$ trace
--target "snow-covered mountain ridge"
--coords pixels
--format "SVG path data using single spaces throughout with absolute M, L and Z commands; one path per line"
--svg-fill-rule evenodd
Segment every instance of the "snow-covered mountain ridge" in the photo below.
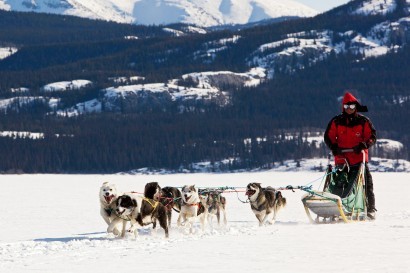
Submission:
M 289 0 L 200 0 L 80 0 L 0 0 L 0 9 L 15 11 L 51 13 L 58 14 L 71 15 L 93 19 L 99 19 L 123 23 L 146 24 L 157 24 L 184 23 L 202 26 L 214 26 L 228 24 L 243 24 L 273 18 L 288 16 L 310 17 L 316 15 L 317 11 L 295 1 Z
M 268 40 L 264 43 L 258 44 L 254 51 L 240 56 L 247 62 L 249 70 L 242 73 L 235 73 L 228 71 L 199 71 L 184 75 L 179 75 L 179 79 L 169 79 L 165 82 L 142 82 L 145 78 L 143 74 L 134 79 L 119 76 L 117 80 L 112 80 L 113 86 L 105 85 L 99 97 L 62 108 L 57 105 L 58 99 L 51 97 L 52 91 L 69 91 L 83 88 L 94 83 L 89 79 L 82 80 L 72 79 L 63 82 L 51 83 L 41 87 L 41 91 L 48 91 L 38 100 L 47 102 L 59 115 L 68 116 L 94 112 L 115 111 L 132 112 L 144 105 L 156 103 L 162 108 L 160 104 L 178 103 L 179 110 L 184 111 L 201 101 L 207 104 L 211 103 L 222 107 L 228 105 L 230 101 L 230 95 L 225 86 L 235 87 L 256 86 L 263 81 L 274 78 L 275 73 L 292 73 L 312 67 L 332 55 L 352 54 L 358 57 L 357 62 L 359 63 L 370 57 L 376 57 L 399 51 L 409 43 L 410 31 L 410 15 L 398 19 L 381 21 L 371 27 L 365 32 L 360 32 L 356 29 L 340 32 L 330 29 L 314 29 L 293 33 L 288 33 L 277 39 Z M 195 62 L 201 62 L 205 64 L 212 64 L 215 59 L 238 45 L 238 41 L 244 40 L 248 37 L 235 34 L 230 34 L 220 39 L 206 41 L 186 54 L 187 58 Z M 356 7 L 350 9 L 347 13 L 363 16 L 371 14 L 379 14 L 383 15 L 394 12 L 397 7 L 396 1 L 369 0 Z M 11 93 L 24 93 L 25 97 L 15 98 L 9 97 L 0 101 L 0 110 L 5 111 L 14 105 L 29 106 L 31 101 L 35 101 L 37 97 L 29 96 L 33 91 L 21 86 L 10 88 Z M 8 47 L 0 48 L 0 59 L 19 53 L 18 48 Z M 193 27 L 188 27 L 177 30 L 167 26 L 166 31 L 171 32 L 176 36 L 189 35 Z M 158 53 L 158 57 L 154 57 L 152 61 L 163 62 L 169 57 L 169 53 Z M 206 35 L 206 31 L 201 28 L 195 28 L 195 32 Z M 403 97 L 393 103 L 398 104 L 407 99 Z M 406 5 L 410 9 L 410 0 Z M 83 80 L 87 85 L 80 85 Z M 175 53 L 180 49 L 175 48 Z

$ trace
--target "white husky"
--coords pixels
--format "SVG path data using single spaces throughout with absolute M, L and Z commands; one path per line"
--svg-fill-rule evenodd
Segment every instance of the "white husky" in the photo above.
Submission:
M 204 232 L 208 212 L 207 211 L 201 202 L 198 192 L 194 185 L 185 185 L 181 191 L 182 195 L 182 199 L 181 210 L 177 222 L 178 226 L 189 224 L 188 225 L 191 234 L 193 232 L 193 225 L 195 221 L 198 217 L 200 218 L 201 228 Z
M 112 233 L 117 236 L 123 234 L 125 230 L 126 225 L 126 221 L 119 218 L 116 213 L 116 200 L 118 197 L 118 193 L 115 185 L 108 182 L 104 182 L 100 188 L 99 194 L 100 206 L 100 213 L 104 220 L 108 224 L 107 232 Z

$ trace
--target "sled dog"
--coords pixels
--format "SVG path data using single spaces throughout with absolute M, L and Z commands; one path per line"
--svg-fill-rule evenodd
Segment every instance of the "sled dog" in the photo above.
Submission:
M 147 198 L 152 199 L 156 201 L 158 201 L 160 196 L 161 191 L 161 187 L 159 186 L 158 182 L 150 182 L 146 184 L 144 190 L 144 196 Z
M 133 193 L 125 194 L 118 197 L 116 203 L 116 211 L 120 218 L 125 218 L 131 222 L 131 226 L 128 232 L 132 233 L 136 236 L 138 236 L 137 226 L 144 226 L 149 224 L 154 223 L 158 220 L 160 226 L 164 229 L 166 238 L 170 237 L 169 236 L 169 232 L 166 212 L 166 208 L 159 202 L 149 198 Z
M 250 202 L 251 208 L 253 212 L 258 220 L 260 226 L 263 226 L 266 221 L 268 224 L 272 224 L 275 222 L 278 211 L 286 205 L 286 199 L 282 195 L 280 191 L 277 191 L 271 187 L 262 188 L 260 183 L 248 183 L 246 193 Z M 268 220 L 268 218 L 272 213 L 273 215 L 272 220 Z
M 216 217 L 217 219 L 218 225 L 220 225 L 221 212 L 223 213 L 224 219 L 224 225 L 228 224 L 227 223 L 226 212 L 225 207 L 226 209 L 226 198 L 222 196 L 220 191 L 214 190 L 213 191 L 209 191 L 206 200 L 206 208 L 208 211 L 208 221 L 212 229 L 213 227 L 213 218 Z
M 168 226 L 171 227 L 172 210 L 177 211 L 175 212 L 180 213 L 181 209 L 182 197 L 181 193 L 179 189 L 175 187 L 165 187 L 161 189 L 160 197 L 160 201 L 166 208 L 167 212 Z
M 181 209 L 181 192 L 177 188 L 173 187 L 167 187 L 161 188 L 157 182 L 151 182 L 146 184 L 144 192 L 144 196 L 153 200 L 161 202 L 165 206 L 167 217 L 168 223 L 168 227 L 171 227 L 172 209 L 179 213 Z M 157 223 L 153 223 L 154 229 Z
M 126 221 L 121 221 L 116 214 L 116 200 L 118 196 L 118 193 L 115 185 L 108 182 L 104 182 L 100 188 L 99 192 L 100 208 L 100 213 L 102 217 L 109 227 L 115 219 L 115 224 L 111 225 L 111 229 L 107 229 L 107 232 L 112 233 L 117 236 L 124 232 L 126 224 Z
M 201 202 L 198 192 L 194 185 L 185 185 L 181 191 L 182 197 L 181 195 L 182 201 L 181 208 L 179 216 L 177 222 L 178 226 L 183 226 L 188 225 L 190 233 L 193 233 L 193 225 L 195 221 L 198 217 L 200 218 L 201 228 L 204 232 L 207 213 L 204 206 Z

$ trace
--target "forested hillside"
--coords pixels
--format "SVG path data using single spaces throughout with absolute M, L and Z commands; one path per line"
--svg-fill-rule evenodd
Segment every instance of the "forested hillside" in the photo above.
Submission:
M 352 32 L 365 34 L 373 31 L 375 25 L 388 21 L 395 22 L 408 15 L 406 1 L 399 0 L 395 12 L 384 15 L 350 15 L 348 11 L 353 9 L 363 1 L 353 1 L 344 6 L 313 18 L 292 20 L 236 30 L 209 31 L 205 34 L 187 32 L 187 26 L 179 25 L 166 27 L 183 32 L 179 37 L 161 27 L 130 26 L 75 18 L 33 14 L 7 13 L 0 17 L 0 45 L 19 48 L 17 52 L 0 61 L 0 96 L 4 101 L 18 97 L 37 96 L 30 105 L 12 104 L 0 113 L 0 131 L 38 132 L 45 133 L 41 139 L 0 137 L 0 172 L 118 172 L 144 167 L 178 169 L 189 169 L 192 163 L 206 160 L 216 162 L 229 158 L 222 170 L 264 167 L 279 164 L 284 160 L 326 155 L 329 151 L 322 145 L 306 141 L 308 137 L 321 135 L 331 117 L 339 113 L 342 107 L 338 99 L 347 90 L 353 91 L 369 109 L 368 115 L 377 129 L 379 138 L 390 138 L 401 142 L 408 148 L 410 144 L 410 129 L 406 120 L 410 110 L 410 79 L 409 75 L 410 51 L 410 33 L 404 21 L 399 32 L 388 32 L 390 48 L 394 49 L 382 55 L 370 57 L 347 37 Z M 139 83 L 166 83 L 187 73 L 206 71 L 222 71 L 245 72 L 257 61 L 286 48 L 286 43 L 258 54 L 259 46 L 286 39 L 290 33 L 304 33 L 319 43 L 322 32 L 329 36 L 331 44 L 343 43 L 348 50 L 344 52 L 331 51 L 323 58 L 315 51 L 300 57 L 295 55 L 266 67 L 266 71 L 274 71 L 258 85 L 252 86 L 239 85 L 232 81 L 219 82 L 219 88 L 228 94 L 229 103 L 223 107 L 197 100 L 181 110 L 181 105 L 172 103 L 162 104 L 160 98 L 149 95 L 150 104 L 136 104 L 133 109 L 120 107 L 121 111 L 104 111 L 71 117 L 57 115 L 43 99 L 46 95 L 58 99 L 61 110 L 91 99 L 102 101 L 104 88 L 121 85 L 112 81 L 113 77 L 141 76 Z M 94 84 L 82 89 L 45 94 L 43 88 L 46 83 L 86 78 Z M 393 156 L 408 159 L 410 150 L 404 148 Z M 29 93 L 15 93 L 14 88 L 28 87 Z M 218 41 L 238 37 L 218 48 Z M 179 84 L 189 87 L 194 84 L 187 80 Z M 34 29 L 42 29 L 38 37 L 32 33 Z M 140 39 L 125 39 L 126 36 L 138 36 Z M 144 92 L 139 102 L 148 95 Z

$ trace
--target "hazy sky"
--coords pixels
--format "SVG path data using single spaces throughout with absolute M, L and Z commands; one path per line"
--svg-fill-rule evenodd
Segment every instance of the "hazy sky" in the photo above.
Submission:
M 350 1 L 348 0 L 293 0 L 299 2 L 311 7 L 320 12 L 326 11 L 331 9 L 335 7 L 346 3 Z

